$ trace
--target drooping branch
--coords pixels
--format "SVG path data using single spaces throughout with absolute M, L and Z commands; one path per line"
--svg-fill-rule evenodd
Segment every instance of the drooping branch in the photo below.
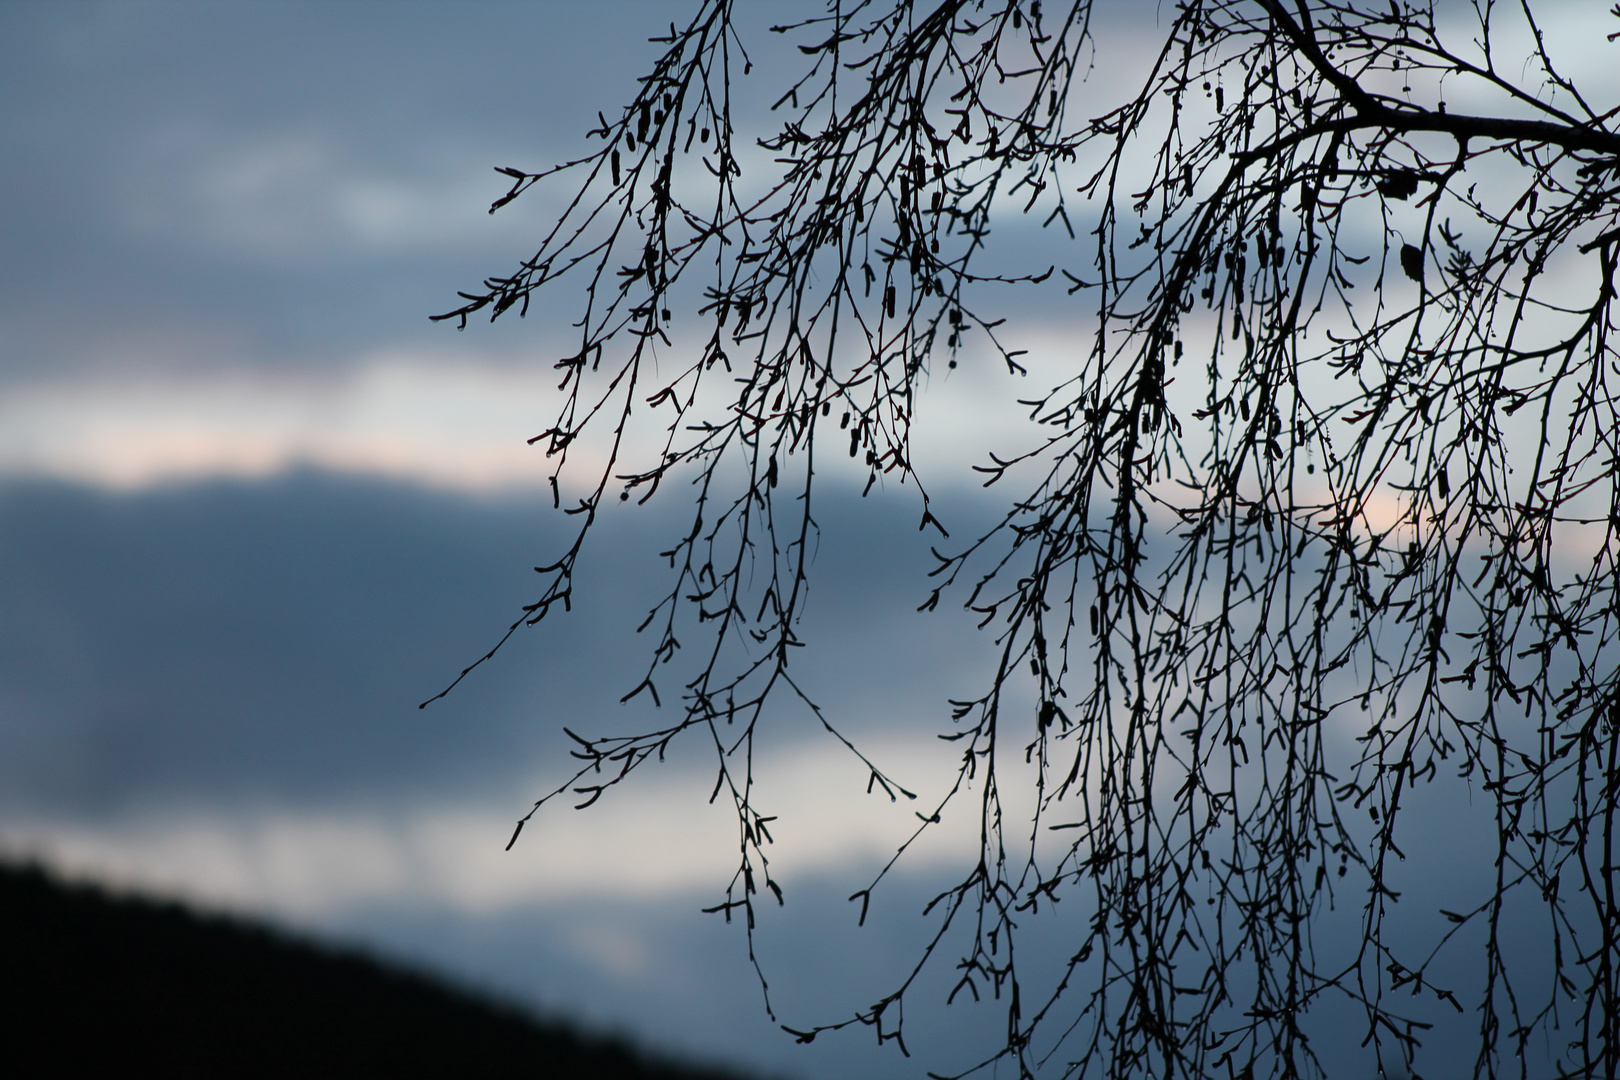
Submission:
M 912 797 L 790 675 L 816 539 L 817 473 L 846 456 L 867 493 L 884 478 L 917 485 L 921 524 L 950 541 L 909 440 L 939 362 L 1035 371 L 984 297 L 985 285 L 1044 282 L 1057 268 L 983 275 L 977 266 L 1004 214 L 1021 211 L 1085 245 L 1066 274 L 1085 347 L 1047 391 L 1016 390 L 1034 424 L 1028 445 L 979 467 L 993 494 L 1019 484 L 994 529 L 937 554 L 926 610 L 957 596 L 987 635 L 993 674 L 949 710 L 960 765 L 924 805 L 920 833 L 955 815 L 977 822 L 979 857 L 930 907 L 931 943 L 893 992 L 849 1017 L 791 1028 L 801 1039 L 859 1024 L 903 1044 L 900 1017 L 936 957 L 961 944 L 954 994 L 1005 1001 L 1008 1035 L 986 1060 L 1112 1076 L 1322 1073 L 1307 1014 L 1331 1000 L 1358 1010 L 1377 1066 L 1413 1068 L 1434 1008 L 1475 1014 L 1480 1074 L 1492 1074 L 1539 1039 L 1563 1042 L 1547 1073 L 1594 1076 L 1620 1072 L 1614 837 L 1620 649 L 1620 358 L 1613 347 L 1620 132 L 1554 69 L 1526 6 L 1543 74 L 1581 116 L 1494 67 L 1495 9 L 1477 7 L 1471 56 L 1448 46 L 1432 6 L 1268 0 L 1190 0 L 1177 6 L 1124 104 L 1079 78 L 1092 27 L 1086 0 L 1054 16 L 1031 1 L 841 4 L 778 31 L 796 43 L 804 70 L 783 76 L 778 128 L 745 148 L 729 111 L 742 46 L 731 3 L 709 0 L 666 47 L 628 108 L 593 132 L 602 148 L 555 172 L 513 172 L 510 194 L 577 177 L 577 192 L 535 256 L 447 316 L 523 311 L 533 291 L 579 277 L 586 297 L 577 351 L 562 360 L 559 421 L 538 437 L 558 469 L 600 428 L 605 462 L 582 483 L 579 532 L 524 621 L 571 603 L 573 564 L 611 488 L 646 499 L 677 475 L 696 488 L 693 526 L 665 552 L 674 582 L 643 623 L 656 641 L 637 696 L 681 673 L 680 718 L 623 738 L 577 735 L 577 772 L 534 805 L 574 792 L 592 803 L 685 737 L 705 740 L 738 817 L 738 871 L 717 911 L 754 927 L 756 894 L 782 895 L 768 868 L 769 821 L 751 766 L 780 709 L 807 708 L 890 796 Z M 1459 899 L 1432 947 L 1416 948 L 1398 895 L 1415 798 L 1458 774 L 1491 803 L 1495 893 Z M 1040 987 L 1014 959 L 1028 923 L 1063 897 L 1082 909 L 1063 971 Z M 1556 976 L 1544 995 L 1510 945 L 1510 904 L 1540 905 Z M 1451 985 L 1443 965 L 1469 939 L 1487 958 L 1476 986 Z M 1449 113 L 1438 94 L 1444 79 L 1466 80 L 1497 110 Z M 1027 783 L 1034 799 L 1027 835 L 1013 836 L 1003 793 Z M 864 912 L 893 862 L 855 896 Z M 659 430 L 647 451 L 632 438 L 642 422 Z

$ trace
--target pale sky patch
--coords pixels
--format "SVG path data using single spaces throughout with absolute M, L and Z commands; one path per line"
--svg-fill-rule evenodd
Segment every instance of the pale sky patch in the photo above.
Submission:
M 441 806 L 409 801 L 398 807 L 153 809 L 102 823 L 73 820 L 11 821 L 0 827 L 0 852 L 39 859 L 59 872 L 124 888 L 180 896 L 211 907 L 304 919 L 376 904 L 446 909 L 481 916 L 537 902 L 597 897 L 647 898 L 673 892 L 721 893 L 737 868 L 737 825 L 726 794 L 711 806 L 712 775 L 686 769 L 637 778 L 582 812 L 561 799 L 540 811 L 510 852 L 503 849 L 524 806 L 459 801 Z M 828 742 L 794 748 L 757 761 L 760 808 L 772 815 L 771 871 L 786 887 L 811 875 L 844 875 L 855 889 L 870 879 L 920 823 L 916 811 L 932 812 L 942 791 L 921 791 L 918 801 L 863 794 L 866 771 L 845 749 Z M 973 794 L 907 856 L 910 870 L 970 859 L 977 833 Z M 956 751 L 922 733 L 910 744 L 891 739 L 867 748 L 902 776 L 945 780 Z

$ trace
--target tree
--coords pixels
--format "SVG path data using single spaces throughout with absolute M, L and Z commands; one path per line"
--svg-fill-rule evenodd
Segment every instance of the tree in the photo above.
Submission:
M 625 108 L 601 119 L 584 156 L 538 173 L 518 170 L 491 212 L 541 185 L 564 186 L 566 207 L 533 256 L 438 319 L 525 312 L 537 290 L 579 282 L 578 349 L 562 359 L 558 421 L 536 437 L 554 463 L 553 501 L 588 439 L 603 440 L 573 514 L 579 528 L 508 635 L 572 602 L 575 563 L 606 499 L 646 501 L 676 477 L 696 487 L 692 527 L 667 550 L 672 586 L 643 624 L 655 643 L 641 691 L 698 640 L 673 720 L 633 737 L 576 736 L 579 772 L 534 805 L 577 791 L 587 805 L 683 736 L 710 740 L 739 824 L 740 866 L 719 910 L 750 928 L 761 890 L 781 896 L 767 865 L 768 813 L 749 771 L 750 750 L 778 698 L 811 699 L 790 673 L 814 540 L 817 453 L 852 457 L 867 479 L 915 484 L 921 528 L 938 531 L 928 608 L 957 601 L 977 615 L 998 662 L 980 696 L 950 704 L 960 772 L 920 827 L 966 812 L 980 821 L 981 855 L 928 912 L 941 925 L 919 971 L 958 922 L 967 927 L 959 990 L 1005 1002 L 1007 1041 L 990 1060 L 1081 1076 L 1311 1075 L 1327 1072 L 1311 1042 L 1311 1010 L 1351 1001 L 1382 1068 L 1420 1067 L 1424 1001 L 1472 1018 L 1475 1075 L 1620 1076 L 1620 961 L 1616 802 L 1620 787 L 1620 531 L 1613 278 L 1620 235 L 1620 108 L 1562 75 L 1531 5 L 1370 0 L 1186 0 L 1132 16 L 1152 45 L 1126 93 L 1086 81 L 1093 50 L 1131 48 L 1100 3 L 1027 0 L 832 0 L 773 30 L 798 47 L 799 71 L 755 75 L 734 0 L 696 0 Z M 910 452 L 909 433 L 929 374 L 987 349 L 1013 374 L 1027 369 L 994 287 L 1062 282 L 1090 336 L 1055 387 L 1026 390 L 1030 444 L 978 466 L 986 488 L 1008 491 L 1000 523 L 972 541 L 948 536 Z M 1416 941 L 1391 931 L 1414 799 L 1464 791 L 1494 824 L 1491 882 Z M 1012 951 L 1020 920 L 1067 897 L 1072 951 L 1058 978 L 1027 986 Z M 991 273 L 994 231 L 1021 213 L 1066 240 L 1070 263 Z M 876 1005 L 799 1037 L 860 1023 L 895 1041 L 915 970 Z M 1004 817 L 1002 778 L 1034 785 L 1027 834 Z M 749 137 L 741 110 L 768 90 L 774 126 Z M 1449 951 L 1479 949 L 1465 985 L 1441 978 Z M 1358 926 L 1345 952 L 1321 928 L 1343 908 Z M 638 424 L 660 435 L 657 455 L 626 461 Z M 883 791 L 913 797 L 863 756 Z

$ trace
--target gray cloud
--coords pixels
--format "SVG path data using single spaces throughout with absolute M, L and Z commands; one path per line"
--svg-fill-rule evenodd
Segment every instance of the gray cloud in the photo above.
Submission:
M 657 552 L 681 527 L 670 513 L 619 514 L 587 555 L 577 610 L 520 635 L 492 662 L 427 711 L 415 708 L 490 644 L 536 586 L 531 567 L 561 547 L 566 520 L 537 501 L 475 499 L 307 473 L 259 484 L 219 483 L 119 495 L 55 484 L 17 484 L 0 491 L 0 548 L 9 571 L 0 581 L 0 662 L 9 701 L 0 729 L 4 800 L 61 813 L 114 813 L 168 799 L 344 802 L 411 791 L 425 796 L 515 782 L 561 754 L 560 725 L 623 727 L 643 710 L 617 704 L 652 644 L 630 632 L 666 580 Z M 817 562 L 806 683 L 826 688 L 829 707 L 859 730 L 942 718 L 943 694 L 923 692 L 941 649 L 956 655 L 977 644 L 948 612 L 926 618 L 912 610 L 925 593 L 922 539 L 899 523 L 912 512 L 897 498 L 859 504 L 834 497 L 824 511 L 825 537 Z
M 521 257 L 534 212 L 487 218 L 483 208 L 502 188 L 493 165 L 548 163 L 579 142 L 584 123 L 609 87 L 629 87 L 650 45 L 621 31 L 640 22 L 657 28 L 657 4 L 620 3 L 605 35 L 601 5 L 483 3 L 464 8 L 365 2 L 339 5 L 159 3 L 15 6 L 7 11 L 0 57 L 0 134 L 10 149 L 0 170 L 5 236 L 0 267 L 0 370 L 32 377 L 70 367 L 259 362 L 294 366 L 338 362 L 356 343 L 428 330 L 425 318 L 492 269 L 492 260 Z

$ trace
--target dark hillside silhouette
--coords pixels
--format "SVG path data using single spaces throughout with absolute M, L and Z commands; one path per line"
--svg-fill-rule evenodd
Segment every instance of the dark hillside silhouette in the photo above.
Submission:
M 616 1080 L 739 1080 L 736 1075 L 649 1061 L 623 1043 L 592 1039 L 559 1024 L 538 1022 L 521 1011 L 355 953 L 319 947 L 244 921 L 195 913 L 177 904 L 112 896 L 98 888 L 60 883 L 39 870 L 0 866 L 0 1005 L 12 1059 L 35 1060 L 61 1075 L 144 1066 L 172 1075 L 400 1075 Z

